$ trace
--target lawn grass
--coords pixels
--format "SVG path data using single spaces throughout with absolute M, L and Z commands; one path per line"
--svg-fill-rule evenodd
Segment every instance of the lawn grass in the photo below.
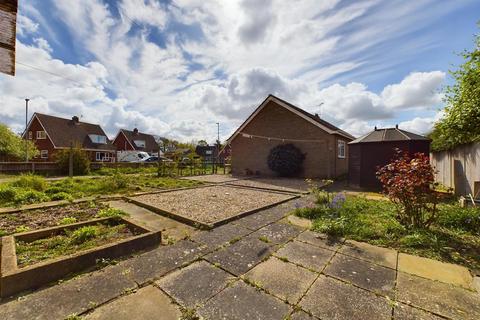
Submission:
M 146 191 L 150 191 L 158 189 L 169 189 L 198 186 L 203 182 L 164 177 L 160 177 L 149 175 L 138 175 L 132 176 L 124 174 L 117 174 L 100 178 L 68 178 L 52 181 L 48 181 L 39 176 L 28 174 L 7 182 L 0 183 L 0 207 L 13 206 L 43 202 L 55 200 L 71 200 L 89 196 L 95 196 L 117 194 L 130 194 L 134 192 Z
M 313 220 L 313 230 L 320 232 L 355 240 L 367 242 L 372 244 L 396 249 L 400 251 L 438 260 L 463 265 L 472 269 L 480 270 L 480 209 L 474 208 L 462 208 L 455 203 L 443 203 L 439 205 L 439 212 L 437 222 L 427 229 L 407 229 L 395 219 L 396 214 L 395 205 L 389 201 L 373 200 L 355 196 L 347 196 L 345 201 L 334 209 L 328 208 L 317 203 L 305 208 L 299 208 L 294 211 L 296 215 Z
M 17 263 L 19 267 L 22 267 L 40 262 L 41 261 L 71 254 L 110 243 L 133 236 L 134 234 L 127 226 L 123 224 L 116 225 L 100 224 L 90 226 L 86 226 L 73 230 L 64 229 L 64 233 L 41 239 L 30 242 L 17 241 L 16 246 Z

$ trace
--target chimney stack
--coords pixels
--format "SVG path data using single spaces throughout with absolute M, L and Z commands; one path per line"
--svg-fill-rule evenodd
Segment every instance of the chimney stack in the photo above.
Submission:
M 139 129 L 135 128 L 134 127 L 133 132 L 135 135 L 138 134 L 138 130 Z
M 318 119 L 320 119 L 320 117 L 318 113 L 315 113 L 314 117 Z
M 398 124 L 396 124 L 395 128 L 398 129 Z
M 374 131 L 377 131 L 377 126 L 375 126 L 374 129 Z
M 72 121 L 74 124 L 78 124 L 79 122 L 79 117 L 78 116 L 74 116 L 72 117 Z

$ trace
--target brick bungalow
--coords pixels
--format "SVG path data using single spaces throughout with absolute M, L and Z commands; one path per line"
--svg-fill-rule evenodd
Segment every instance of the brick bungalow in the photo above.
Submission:
M 113 142 L 116 147 L 118 151 L 144 151 L 152 155 L 158 155 L 160 148 L 153 135 L 139 132 L 137 128 L 135 128 L 131 131 L 124 129 L 120 129 Z
M 98 125 L 84 122 L 80 122 L 79 118 L 75 116 L 70 119 L 66 119 L 44 114 L 34 113 L 27 126 L 27 129 L 23 136 L 24 139 L 28 139 L 33 141 L 41 154 L 33 161 L 54 161 L 55 152 L 64 149 L 68 149 L 72 146 L 80 146 L 83 150 L 87 151 L 92 162 L 115 161 L 115 147 L 108 138 L 102 128 Z
M 232 173 L 239 175 L 250 173 L 273 177 L 275 173 L 268 168 L 267 160 L 270 150 L 277 145 L 285 143 L 292 143 L 304 153 L 303 170 L 298 176 L 306 178 L 332 178 L 347 174 L 348 170 L 348 142 L 354 140 L 353 136 L 322 119 L 316 114 L 311 114 L 273 95 L 269 95 L 234 133 L 227 141 L 231 148 L 231 159 Z

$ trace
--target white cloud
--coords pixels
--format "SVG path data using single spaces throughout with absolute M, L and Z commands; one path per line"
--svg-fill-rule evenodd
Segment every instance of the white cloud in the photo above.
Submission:
M 410 74 L 400 82 L 400 83 L 386 86 L 382 91 L 381 96 L 386 106 L 390 108 L 400 108 L 404 109 L 422 107 L 427 107 L 436 105 L 441 102 L 442 95 L 439 92 L 439 88 L 445 79 L 445 73 L 441 71 L 435 71 L 431 72 L 414 72 Z
M 18 14 L 17 19 L 17 33 L 21 36 L 27 36 L 25 35 L 36 33 L 38 29 L 39 25 L 39 24 L 35 22 L 27 16 L 26 16 L 22 14 Z

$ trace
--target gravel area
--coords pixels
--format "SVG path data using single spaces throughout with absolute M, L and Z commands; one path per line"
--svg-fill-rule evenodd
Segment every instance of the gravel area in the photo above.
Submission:
M 253 178 L 246 180 L 239 180 L 230 182 L 227 184 L 249 187 L 261 188 L 268 189 L 298 193 L 303 193 L 308 191 L 308 186 L 304 179 L 294 178 Z
M 151 194 L 134 197 L 132 199 L 174 214 L 180 215 L 192 220 L 203 223 L 209 224 L 235 216 L 247 211 L 261 208 L 291 198 L 291 195 L 225 186 L 214 186 L 187 190 L 182 190 L 156 194 Z
M 239 180 L 240 179 L 229 175 L 210 174 L 212 175 L 209 175 L 191 176 L 182 178 L 180 179 L 191 180 L 200 181 L 208 183 L 222 183 Z

